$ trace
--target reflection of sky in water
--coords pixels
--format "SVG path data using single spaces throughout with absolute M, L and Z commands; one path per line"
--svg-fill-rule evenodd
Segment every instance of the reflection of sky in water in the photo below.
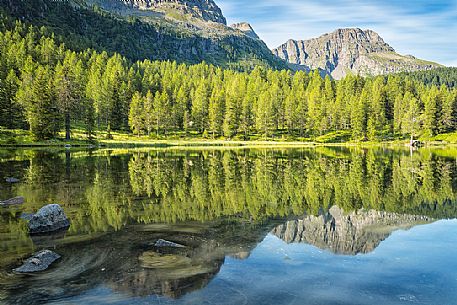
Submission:
M 95 288 L 78 297 L 68 299 L 63 304 L 81 303 L 86 304 L 283 304 L 432 304 L 450 305 L 457 303 L 457 220 L 451 220 L 415 227 L 407 231 L 396 231 L 372 253 L 354 256 L 335 255 L 306 244 L 287 244 L 274 236 L 268 235 L 246 260 L 227 258 L 220 272 L 210 284 L 201 290 L 188 294 L 178 300 L 152 297 L 146 298 L 133 298 L 113 293 L 110 289 L 102 287 Z

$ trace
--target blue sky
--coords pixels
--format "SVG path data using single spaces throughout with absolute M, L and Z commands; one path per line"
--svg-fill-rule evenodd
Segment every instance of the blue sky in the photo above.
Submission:
M 338 28 L 357 27 L 364 29 L 371 29 L 379 33 L 381 37 L 401 54 L 411 54 L 419 58 L 435 61 L 448 66 L 457 66 L 457 1 L 425 0 L 412 1 L 400 0 L 395 1 L 391 0 L 380 1 L 368 0 L 345 0 L 341 1 L 331 0 L 215 0 L 222 10 L 229 24 L 236 22 L 245 21 L 250 23 L 258 34 L 271 48 L 276 47 L 290 39 L 305 39 L 317 37 L 324 33 L 333 31 Z

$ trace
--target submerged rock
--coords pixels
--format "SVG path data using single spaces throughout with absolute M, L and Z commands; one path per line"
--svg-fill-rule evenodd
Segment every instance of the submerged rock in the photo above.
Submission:
M 0 206 L 4 206 L 17 205 L 23 204 L 25 201 L 24 197 L 16 197 L 4 201 L 0 201 Z
M 155 247 L 164 247 L 181 248 L 185 248 L 185 246 L 180 244 L 169 241 L 162 239 L 158 239 L 154 244 Z
M 31 218 L 28 225 L 30 234 L 34 234 L 47 233 L 65 229 L 69 227 L 70 223 L 63 210 L 58 204 L 51 204 L 42 208 L 35 214 Z
M 34 254 L 32 257 L 31 257 L 25 261 L 23 265 L 13 270 L 14 272 L 21 273 L 32 273 L 42 271 L 48 269 L 50 265 L 61 257 L 60 255 L 52 251 L 48 250 L 44 250 Z
M 20 218 L 26 220 L 26 221 L 30 221 L 32 218 L 34 214 L 28 213 L 22 213 L 20 216 Z
M 20 182 L 20 180 L 16 178 L 12 177 L 8 177 L 4 180 L 8 183 L 16 183 Z

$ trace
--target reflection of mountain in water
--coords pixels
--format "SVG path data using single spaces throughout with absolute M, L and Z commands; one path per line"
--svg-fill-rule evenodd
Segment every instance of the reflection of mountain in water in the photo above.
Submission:
M 121 231 L 95 236 L 86 241 L 41 240 L 37 247 L 54 248 L 63 258 L 46 272 L 30 276 L 24 276 L 9 274 L 7 283 L 0 281 L 0 304 L 3 300 L 8 304 L 40 304 L 80 294 L 101 285 L 106 286 L 125 295 L 142 297 L 154 295 L 176 298 L 193 291 L 204 288 L 219 271 L 227 255 L 242 259 L 247 258 L 252 249 L 259 243 L 278 222 L 271 222 L 263 224 L 250 224 L 237 221 L 233 222 L 220 221 L 206 224 L 168 225 L 143 225 L 129 226 Z M 185 245 L 185 248 L 155 247 L 154 242 L 161 238 Z
M 409 228 L 418 224 L 430 222 L 431 218 L 424 216 L 402 215 L 393 213 L 371 210 L 361 210 L 347 214 L 340 208 L 333 206 L 328 213 L 318 216 L 307 216 L 301 219 L 290 221 L 273 229 L 272 233 L 281 239 L 288 243 L 296 243 L 301 242 L 308 243 L 322 249 L 328 250 L 334 253 L 340 254 L 353 255 L 360 253 L 368 253 L 372 251 L 395 230 L 402 228 Z
M 96 287 L 104 286 L 128 296 L 144 297 L 153 295 L 178 298 L 187 293 L 204 288 L 220 270 L 227 256 L 241 259 L 245 259 L 261 240 L 270 232 L 289 243 L 294 242 L 306 242 L 335 253 L 348 254 L 367 253 L 374 249 L 396 229 L 409 227 L 431 221 L 429 217 L 405 215 L 383 212 L 362 210 L 345 214 L 339 207 L 332 207 L 327 214 L 319 216 L 310 216 L 278 225 L 279 221 L 269 221 L 259 224 L 254 224 L 240 220 L 234 221 L 220 221 L 205 223 L 135 225 L 126 227 L 121 231 L 92 236 L 84 240 L 71 240 L 73 238 L 33 240 L 37 248 L 52 248 L 63 256 L 61 260 L 46 272 L 31 276 L 22 276 L 9 274 L 6 282 L 0 281 L 0 302 L 4 301 L 8 304 L 40 304 L 81 294 Z M 165 239 L 184 245 L 184 248 L 156 247 L 154 242 L 159 239 Z

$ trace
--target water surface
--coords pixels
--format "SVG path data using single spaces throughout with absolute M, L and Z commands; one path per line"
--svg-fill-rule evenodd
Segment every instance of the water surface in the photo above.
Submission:
M 81 151 L 75 150 L 0 150 L 0 200 L 24 195 L 25 205 L 0 209 L 0 303 L 9 304 L 351 304 L 455 304 L 457 285 L 456 245 L 457 240 L 456 203 L 457 181 L 457 152 L 451 149 L 418 151 L 375 149 L 316 148 L 301 149 L 110 150 Z M 72 222 L 69 230 L 52 236 L 30 237 L 21 215 L 34 212 L 48 203 L 60 203 Z M 33 275 L 17 275 L 11 271 L 33 253 L 42 249 L 51 249 L 62 255 L 62 259 L 45 272 Z M 183 244 L 185 248 L 157 248 L 154 244 L 160 238 Z M 17 184 L 7 184 L 4 177 L 20 178 Z

